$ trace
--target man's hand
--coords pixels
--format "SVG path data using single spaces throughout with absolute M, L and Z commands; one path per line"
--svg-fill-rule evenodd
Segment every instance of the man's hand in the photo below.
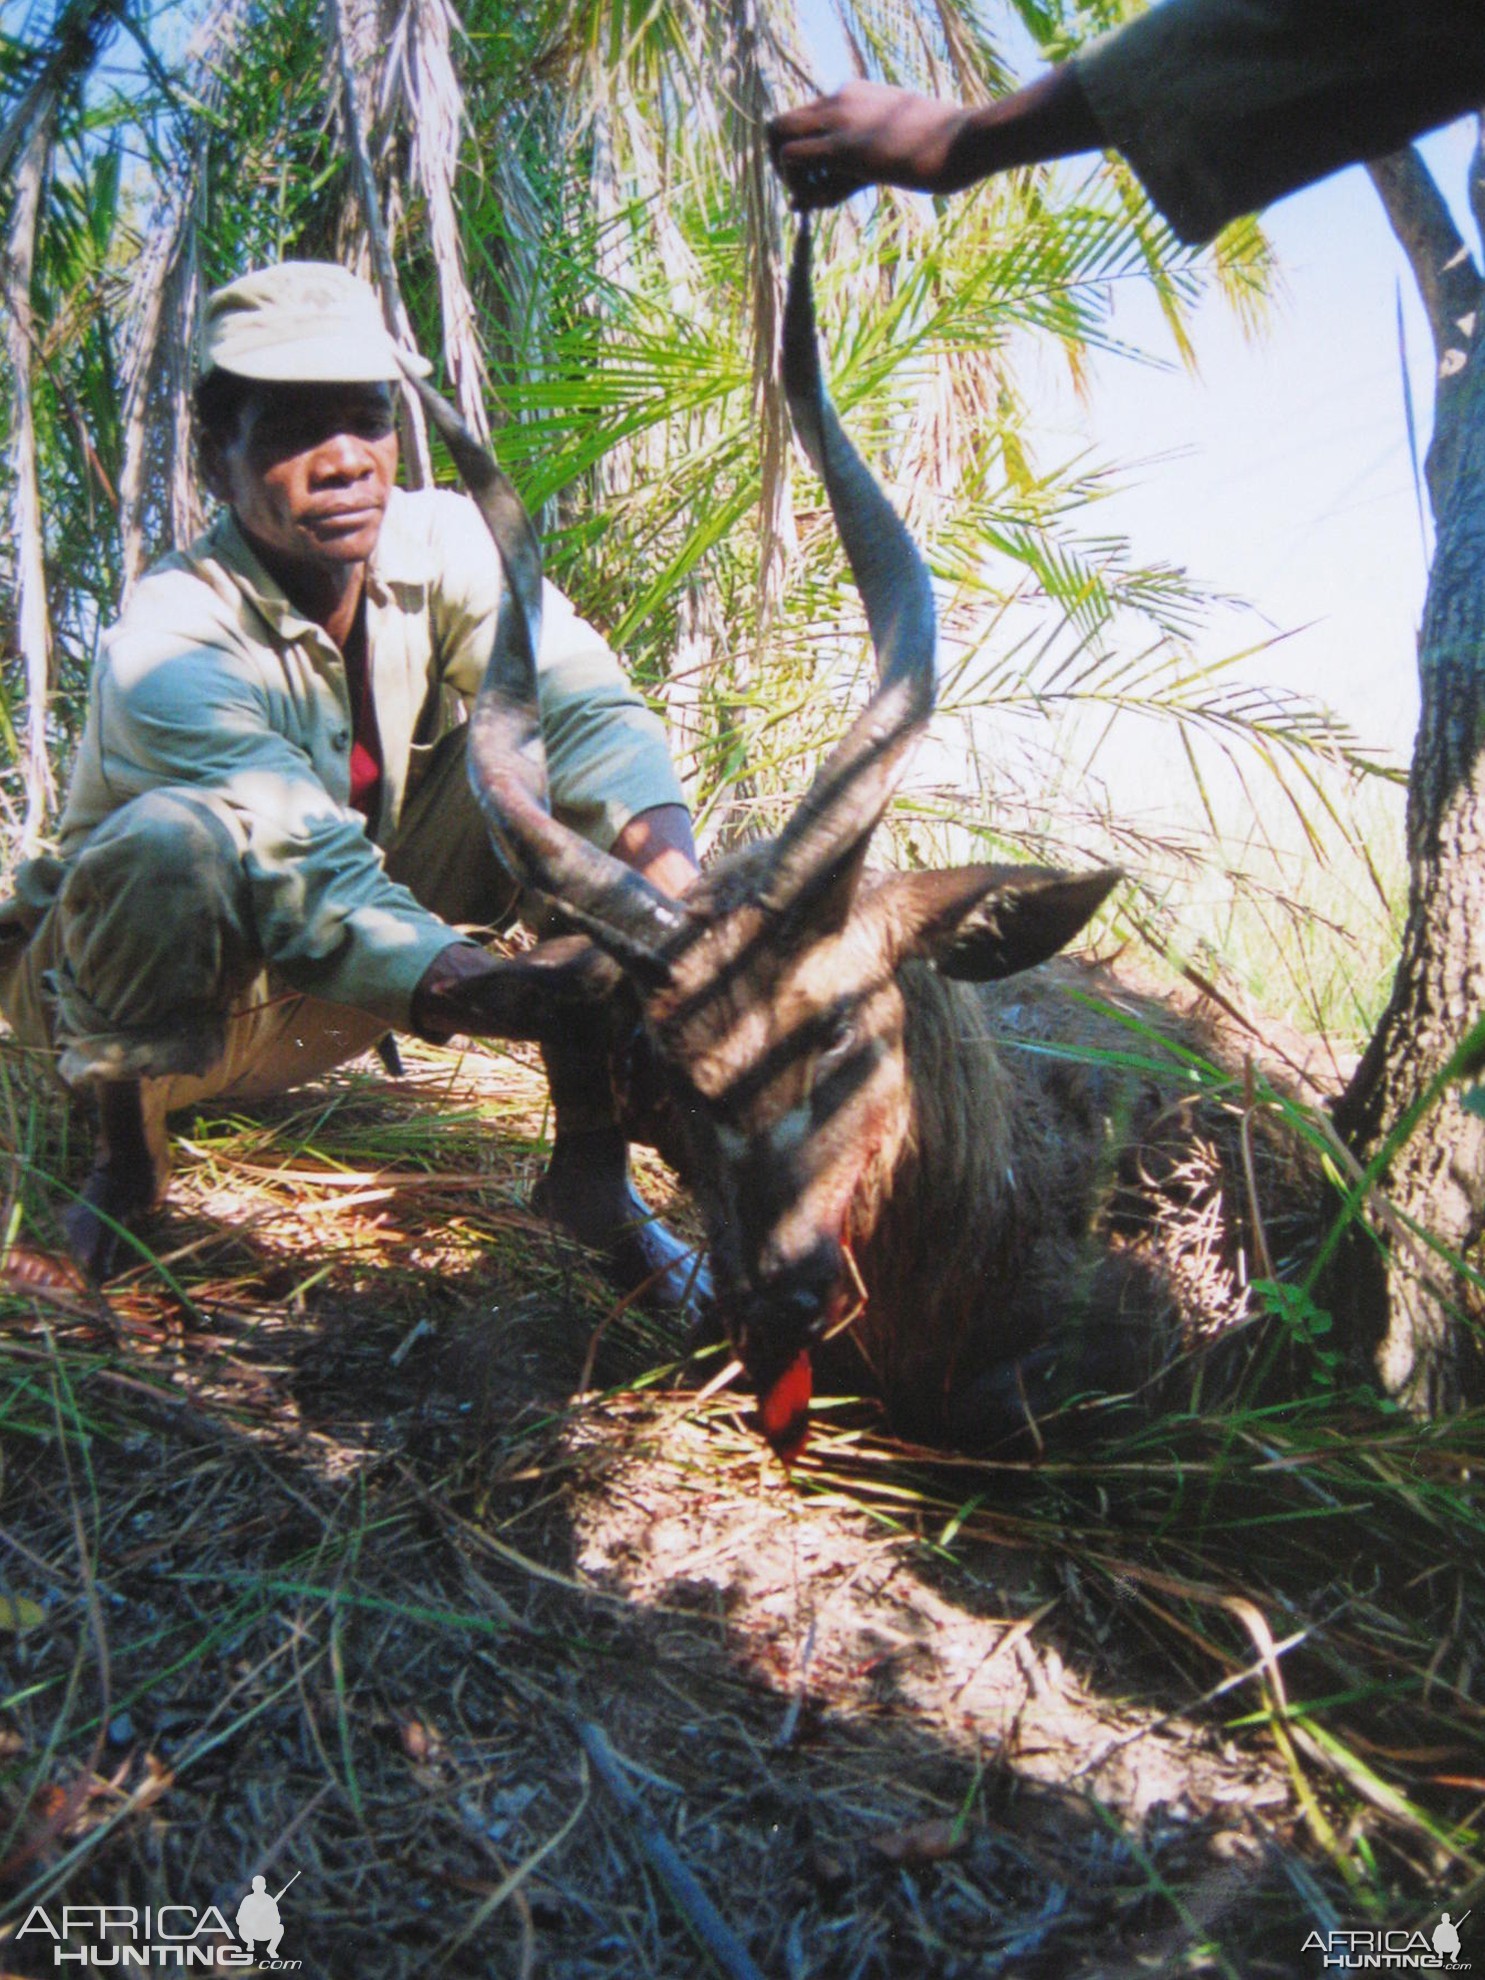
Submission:
M 773 119 L 767 128 L 771 155 L 799 211 L 837 204 L 867 183 L 882 183 L 928 193 L 954 191 L 966 181 L 951 174 L 951 159 L 969 118 L 964 108 L 884 85 L 854 80 L 832 95 Z
M 469 941 L 453 941 L 433 959 L 414 993 L 410 1014 L 413 1029 L 432 1042 L 442 1043 L 457 1034 L 543 1041 L 559 1036 L 579 1008 L 590 1008 L 609 999 L 622 979 L 621 968 L 584 937 L 560 935 L 512 957 L 493 955 Z M 697 866 L 689 814 L 682 805 L 666 803 L 630 817 L 613 844 L 613 854 L 665 892 L 678 896 L 696 878 Z
M 972 110 L 884 85 L 855 80 L 833 95 L 777 117 L 767 127 L 771 156 L 799 210 L 835 205 L 865 184 L 882 183 L 933 194 L 954 193 L 993 173 L 1102 147 L 1104 138 L 1072 66 L 1057 67 L 1011 95 Z
M 414 1029 L 427 1040 L 443 1043 L 456 1034 L 541 1041 L 571 1022 L 574 1006 L 592 1006 L 609 998 L 620 978 L 619 968 L 583 937 L 561 936 L 512 957 L 494 956 L 470 942 L 454 942 L 435 957 L 414 992 L 410 1014 Z

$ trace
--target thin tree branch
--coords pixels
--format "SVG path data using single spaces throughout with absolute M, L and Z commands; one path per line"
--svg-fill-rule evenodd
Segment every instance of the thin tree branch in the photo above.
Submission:
M 12 490 L 10 519 L 14 543 L 15 635 L 26 682 L 25 812 L 20 850 L 25 857 L 36 853 L 56 791 L 47 746 L 47 711 L 51 676 L 52 636 L 47 594 L 35 414 L 35 328 L 32 293 L 37 238 L 44 191 L 50 170 L 61 84 L 58 80 L 49 96 L 31 98 L 31 122 L 15 165 L 13 200 L 0 268 L 0 292 L 5 320 L 5 350 L 13 383 L 7 463 Z
M 161 60 L 145 30 L 124 7 L 118 6 L 113 9 L 121 26 L 136 44 L 147 72 L 159 92 L 164 103 L 178 110 L 182 107 L 177 81 L 171 75 Z
M 167 293 L 173 286 L 172 277 L 185 251 L 193 220 L 193 189 L 188 174 L 199 166 L 199 154 L 192 150 L 180 180 L 158 210 L 133 274 L 127 317 L 128 335 L 124 353 L 122 418 L 123 442 L 120 487 L 120 526 L 125 600 L 144 568 L 148 554 L 146 508 L 152 477 L 150 409 L 166 337 L 181 340 L 187 325 L 168 321 Z
M 738 186 L 752 299 L 752 364 L 755 400 L 760 426 L 761 477 L 758 639 L 763 645 L 780 601 L 785 568 L 795 546 L 792 518 L 789 431 L 779 371 L 779 349 L 783 296 L 783 273 L 778 246 L 782 233 L 782 201 L 775 176 L 768 170 L 762 132 L 773 105 L 769 83 L 765 17 L 755 0 L 730 0 L 724 58 L 728 86 L 724 99 L 734 155 L 740 161 Z
M 1416 148 L 1410 147 L 1371 163 L 1367 168 L 1394 232 L 1407 256 L 1425 306 L 1441 371 L 1459 344 L 1461 319 L 1472 316 L 1480 302 L 1481 276 L 1437 186 Z
M 625 1838 L 638 1848 L 658 1874 L 667 1893 L 716 1970 L 731 1980 L 764 1980 L 761 1971 L 626 1778 L 618 1759 L 603 1730 L 591 1721 L 574 1720 L 576 1733 L 598 1776 L 625 1816 Z
M 201 293 L 197 247 L 205 190 L 203 170 L 209 133 L 221 127 L 222 78 L 234 70 L 251 0 L 215 0 L 193 35 L 173 90 L 178 136 L 159 169 L 156 195 L 131 274 L 123 316 L 119 522 L 125 603 L 152 554 L 186 545 L 203 525 L 203 508 L 192 466 L 191 376 Z
M 10 522 L 13 536 L 16 639 L 24 667 L 27 702 L 25 809 L 20 850 L 25 856 L 37 851 L 56 792 L 47 743 L 47 719 L 52 670 L 52 636 L 47 591 L 34 399 L 35 337 L 32 286 L 44 193 L 50 174 L 59 111 L 68 88 L 91 66 L 115 9 L 114 0 L 66 0 L 52 31 L 50 52 L 0 129 L 0 182 L 8 181 L 13 190 L 0 274 L 8 368 L 13 382 L 7 459 L 12 489 Z
M 1394 232 L 1407 255 L 1428 317 L 1436 354 L 1436 388 L 1433 435 L 1428 452 L 1426 471 L 1435 519 L 1440 518 L 1453 478 L 1461 441 L 1461 415 L 1465 401 L 1463 384 L 1485 307 L 1485 291 L 1480 272 L 1417 148 L 1409 147 L 1367 166 Z

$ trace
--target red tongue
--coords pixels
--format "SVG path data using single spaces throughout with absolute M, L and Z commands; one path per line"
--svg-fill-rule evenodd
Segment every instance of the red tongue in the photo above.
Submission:
M 760 1399 L 756 1426 L 777 1456 L 787 1467 L 798 1458 L 806 1445 L 809 1429 L 809 1407 L 812 1391 L 812 1371 L 808 1351 L 802 1351 Z

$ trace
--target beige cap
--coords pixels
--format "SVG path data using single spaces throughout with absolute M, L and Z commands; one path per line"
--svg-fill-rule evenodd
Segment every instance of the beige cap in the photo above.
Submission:
M 242 277 L 212 293 L 207 301 L 201 347 L 201 373 L 219 367 L 244 377 L 275 382 L 396 382 L 407 369 L 422 377 L 432 368 L 416 351 L 400 350 L 385 326 L 377 295 L 367 283 L 336 263 L 286 261 Z

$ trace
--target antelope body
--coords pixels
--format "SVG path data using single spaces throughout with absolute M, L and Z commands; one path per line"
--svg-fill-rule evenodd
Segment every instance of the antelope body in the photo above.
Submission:
M 1055 1055 L 1059 1035 L 1128 1048 L 1116 1017 L 1100 1039 L 1067 975 L 1003 981 L 1046 962 L 1082 927 L 1120 876 L 989 865 L 911 874 L 868 871 L 866 846 L 933 706 L 935 618 L 929 577 L 909 537 L 841 430 L 820 381 L 803 228 L 786 306 L 784 372 L 794 425 L 822 476 L 878 649 L 879 687 L 778 838 L 729 855 L 675 902 L 555 823 L 546 807 L 532 659 L 541 581 L 537 539 L 512 487 L 438 399 L 423 394 L 500 546 L 508 582 L 491 664 L 471 725 L 471 775 L 501 852 L 528 888 L 548 898 L 610 961 L 554 948 L 541 993 L 549 1012 L 564 994 L 632 1001 L 643 1031 L 644 1103 L 656 1141 L 696 1196 L 705 1217 L 720 1316 L 761 1397 L 760 1427 L 785 1457 L 803 1443 L 814 1358 L 836 1360 L 847 1382 L 876 1388 L 898 1428 L 939 1442 L 985 1443 L 1069 1389 L 1129 1379 L 1124 1343 L 1140 1331 L 1136 1279 L 1108 1246 L 1136 1210 L 1128 1156 L 1157 1121 L 1182 1118 L 1158 1079 L 1071 1065 Z

